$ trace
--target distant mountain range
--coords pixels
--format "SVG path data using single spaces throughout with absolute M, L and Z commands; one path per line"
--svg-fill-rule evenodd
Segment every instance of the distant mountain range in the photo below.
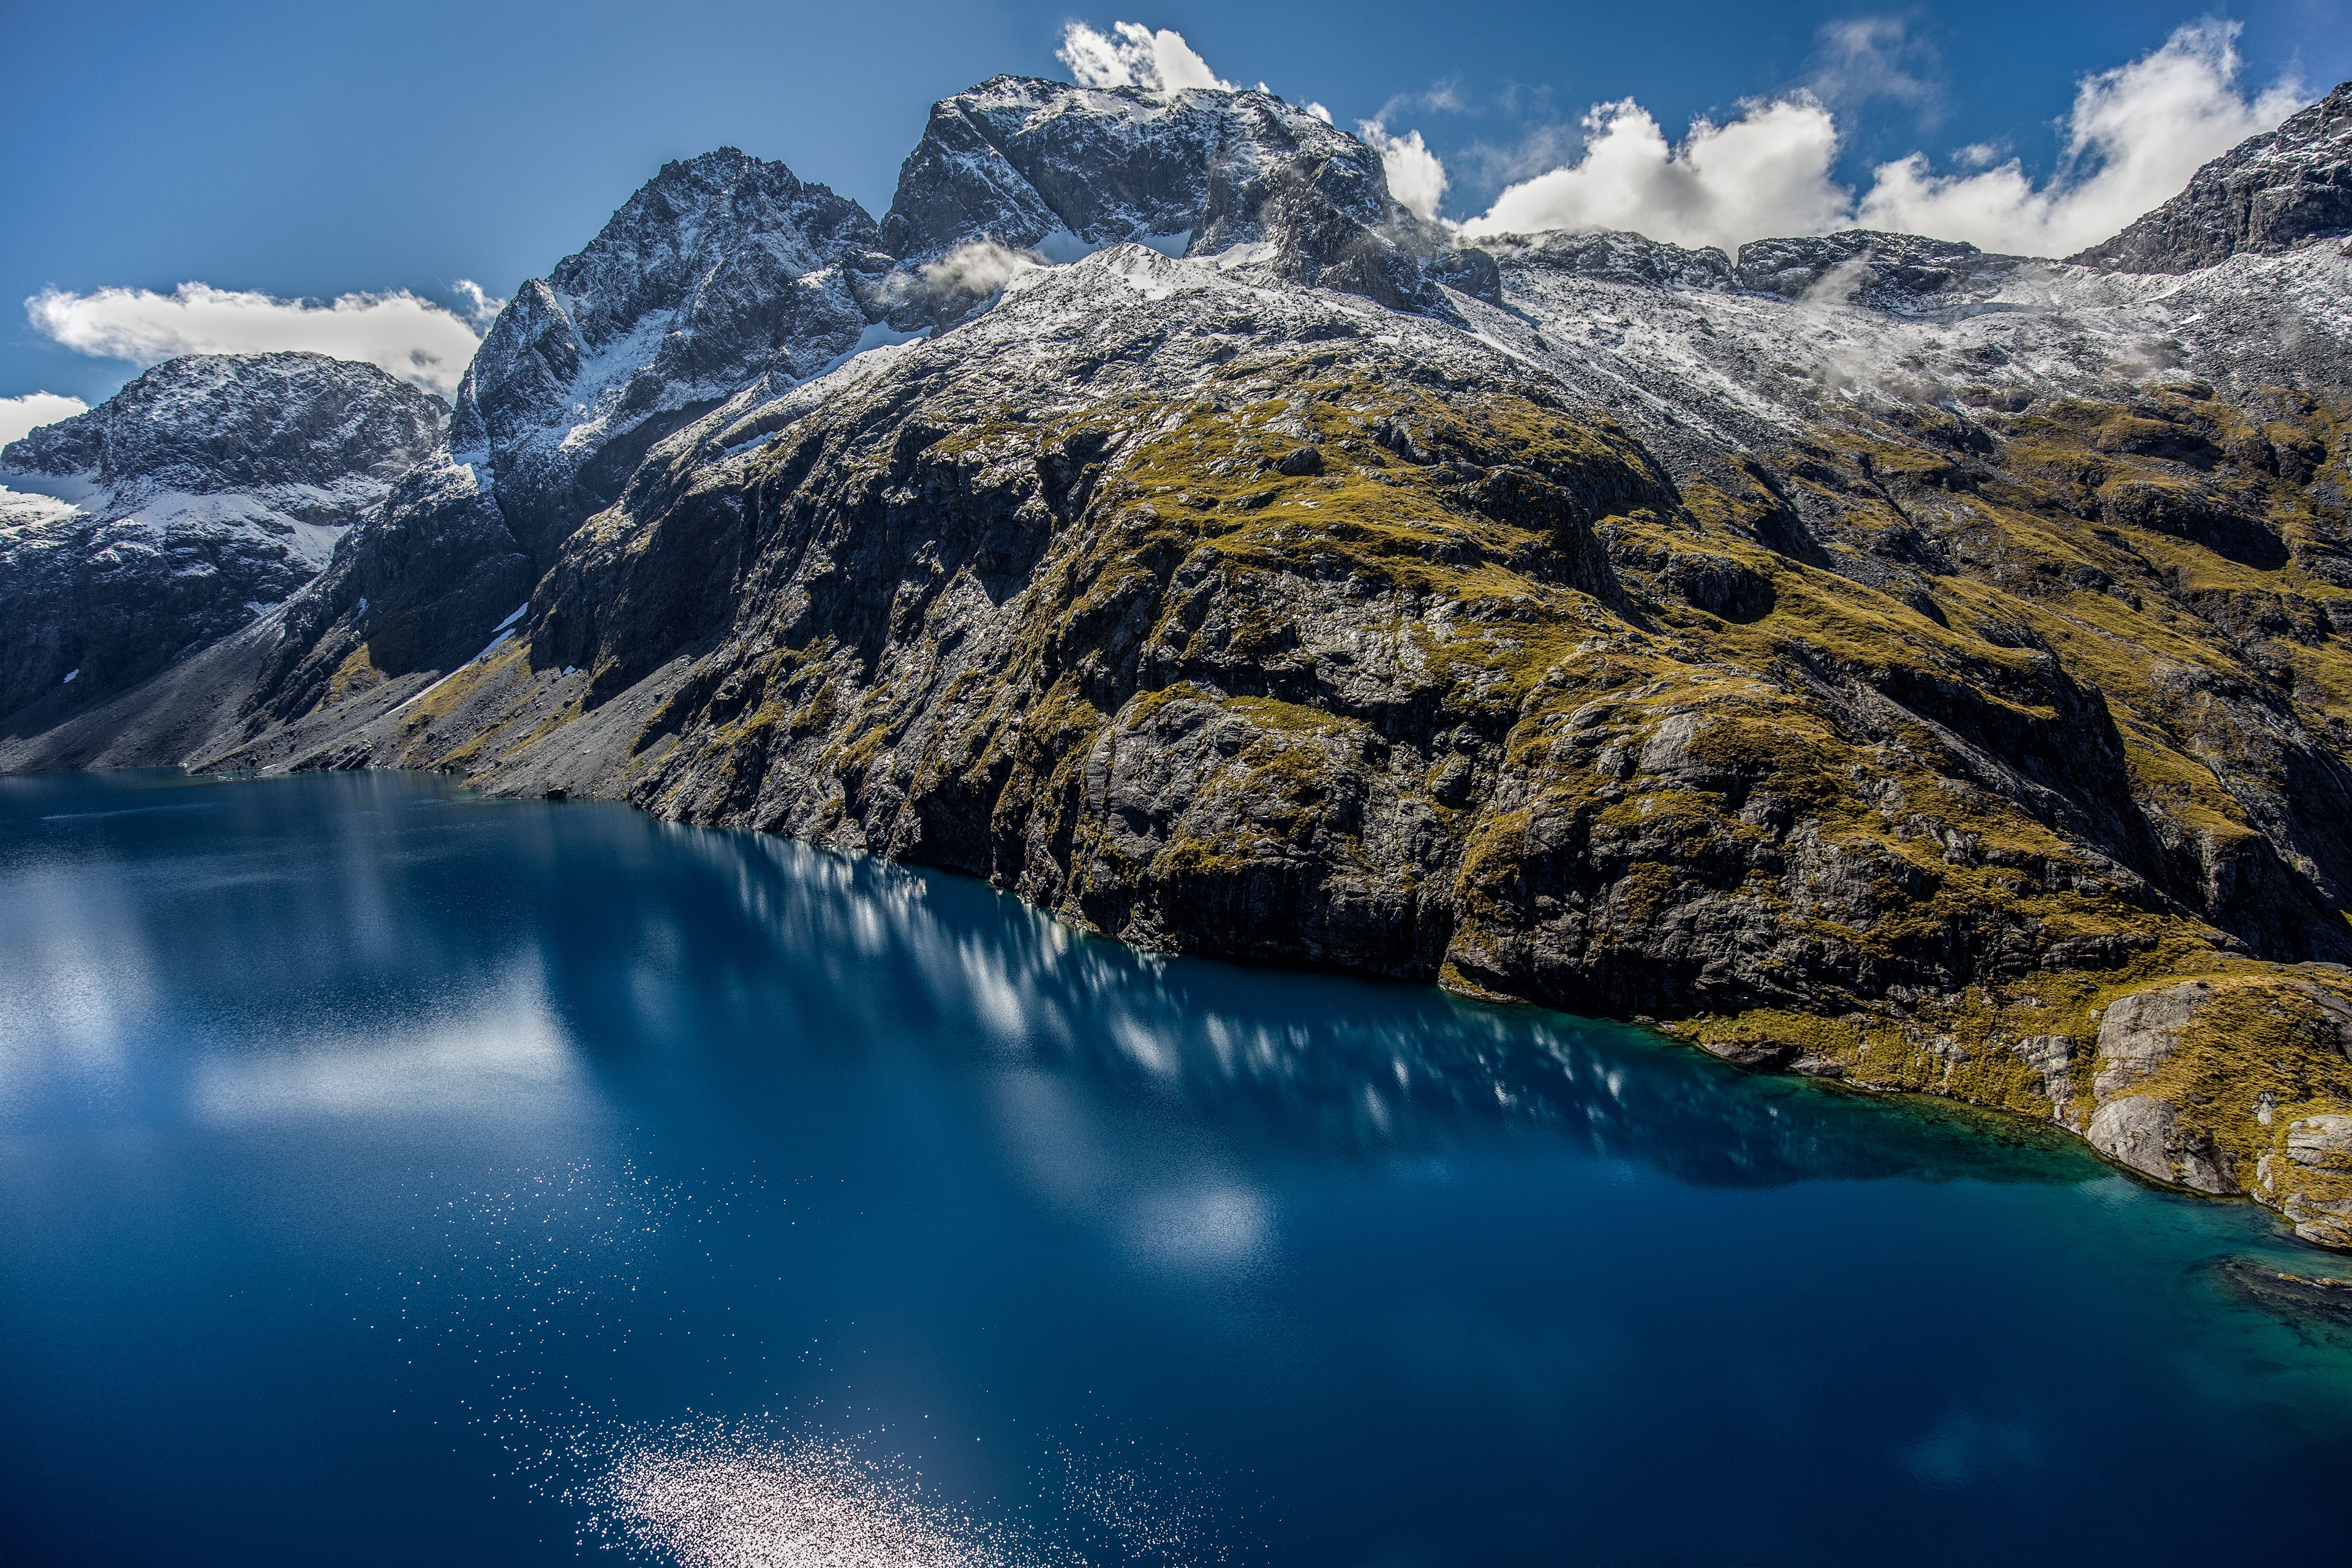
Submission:
M 515 292 L 447 409 L 370 367 L 298 354 L 175 360 L 0 457 L 0 767 L 445 768 L 495 794 L 611 797 L 680 820 L 745 826 L 984 876 L 1077 924 L 1150 946 L 1438 980 L 1467 994 L 1643 1017 L 1738 1062 L 1964 1099 L 2060 1124 L 2153 1180 L 2265 1202 L 2315 1243 L 2352 1238 L 2352 84 L 2203 169 L 2179 197 L 2065 263 L 1870 231 L 1689 251 L 1629 234 L 1547 233 L 1466 245 L 1392 201 L 1375 150 L 1265 91 L 1097 89 L 1003 77 L 938 104 L 885 217 L 731 148 L 663 168 L 583 249 Z

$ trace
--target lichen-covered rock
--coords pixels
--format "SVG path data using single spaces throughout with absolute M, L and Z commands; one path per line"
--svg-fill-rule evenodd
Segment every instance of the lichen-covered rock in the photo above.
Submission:
M 2091 1117 L 2084 1137 L 2101 1152 L 2157 1180 L 2218 1195 L 2238 1191 L 2236 1183 L 2223 1171 L 2211 1151 L 2187 1134 L 2174 1108 L 2163 1100 L 2147 1096 L 2128 1096 L 2106 1102 Z

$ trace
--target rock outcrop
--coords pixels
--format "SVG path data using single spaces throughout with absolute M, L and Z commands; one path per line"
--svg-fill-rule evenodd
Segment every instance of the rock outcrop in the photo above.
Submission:
M 2322 237 L 2352 233 L 2352 82 L 2287 119 L 2274 133 L 2255 137 L 2200 169 L 2186 190 L 2128 226 L 2120 235 L 2069 258 L 2079 265 L 2127 273 L 2180 274 L 2209 267 L 2239 254 L 2278 255 Z
M 882 244 L 908 269 L 898 310 L 904 325 L 953 318 L 993 288 L 967 286 L 935 265 L 958 247 L 982 241 L 1065 262 L 1109 244 L 1139 243 L 1172 255 L 1206 256 L 1258 247 L 1247 261 L 1288 282 L 1360 294 L 1396 310 L 1447 311 L 1441 281 L 1475 293 L 1494 291 L 1493 266 L 1480 252 L 1462 250 L 1391 200 L 1378 152 L 1268 91 L 1197 89 L 1162 97 L 1136 88 L 1092 89 L 1008 75 L 935 104 L 921 141 L 903 166 L 895 200 L 881 226 Z

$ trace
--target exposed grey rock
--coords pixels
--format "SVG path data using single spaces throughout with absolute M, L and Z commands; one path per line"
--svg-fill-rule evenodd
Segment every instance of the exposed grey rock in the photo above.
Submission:
M 35 431 L 0 452 L 0 714 L 20 733 L 45 728 L 153 674 L 176 657 L 246 626 L 311 580 L 345 531 L 381 501 L 398 475 L 434 448 L 444 411 L 438 401 L 367 364 L 291 353 L 241 356 L 187 356 L 151 368 L 89 412 Z
M 2179 274 L 2213 266 L 2237 254 L 2281 254 L 2320 237 L 2352 232 L 2352 83 L 2347 83 L 2285 121 L 2276 131 L 2250 139 L 2198 170 L 2187 189 L 2126 227 L 2120 234 L 2070 258 L 2080 265 L 2128 273 Z
M 1825 236 L 1755 241 L 1740 247 L 1735 271 L 1738 287 L 1790 299 L 1864 306 L 1899 314 L 1932 313 L 1995 296 L 2024 262 L 2024 258 L 1985 254 L 1973 245 L 1879 231 L 1853 230 Z
M 855 202 L 797 178 L 783 165 L 725 149 L 666 166 L 634 195 L 588 246 L 520 288 L 491 326 L 458 392 L 449 440 L 459 454 L 485 453 L 496 475 L 495 499 L 515 539 L 541 563 L 574 525 L 612 500 L 651 443 L 764 374 L 789 380 L 814 375 L 854 347 L 869 321 L 859 282 L 887 271 L 872 218 Z
M 1485 249 L 1518 269 L 1537 269 L 1627 284 L 1728 291 L 1740 286 L 1730 258 L 1717 248 L 1689 249 L 1632 233 L 1612 231 L 1575 232 L 1553 231 L 1534 236 L 1502 236 L 1482 242 Z
M 2307 1167 L 2352 1168 L 2352 1116 L 2329 1114 L 2299 1119 L 2289 1124 L 2284 1146 L 2289 1158 Z
M 2039 1035 L 2022 1037 L 2009 1046 L 2011 1051 L 2041 1075 L 2042 1094 L 2052 1104 L 2053 1116 L 2062 1116 L 2074 1091 L 2071 1067 L 2074 1040 L 2066 1036 Z
M 2129 1096 L 2109 1101 L 2093 1114 L 2084 1136 L 2093 1146 L 2114 1160 L 2160 1181 L 2216 1195 L 2239 1191 L 2212 1151 L 2185 1135 L 2174 1109 L 2162 1100 L 2143 1096 Z
M 2094 1091 L 2102 1101 L 2147 1079 L 2178 1049 L 2181 1032 L 2212 994 L 2203 983 L 2193 982 L 2159 991 L 2147 992 L 2122 998 L 2107 1007 L 2101 1018 L 2096 1044 L 2097 1070 L 2094 1081 Z
M 2352 1200 L 2317 1198 L 2298 1191 L 2286 1196 L 2279 1205 L 2300 1238 L 2316 1245 L 2341 1249 L 2352 1247 Z

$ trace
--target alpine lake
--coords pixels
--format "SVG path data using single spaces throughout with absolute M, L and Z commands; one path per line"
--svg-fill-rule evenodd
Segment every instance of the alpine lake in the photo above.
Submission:
M 0 779 L 0 1559 L 14 1564 L 524 1564 L 591 1559 L 688 1564 L 1780 1564 L 2335 1559 L 2352 1454 L 2352 1325 L 2266 1282 L 2348 1272 L 2253 1208 L 2151 1191 L 2052 1130 L 1733 1068 L 1638 1028 L 1391 984 L 1152 955 L 1073 931 L 982 883 L 589 804 L 493 802 L 430 774 L 364 773 L 234 781 L 148 773 Z

